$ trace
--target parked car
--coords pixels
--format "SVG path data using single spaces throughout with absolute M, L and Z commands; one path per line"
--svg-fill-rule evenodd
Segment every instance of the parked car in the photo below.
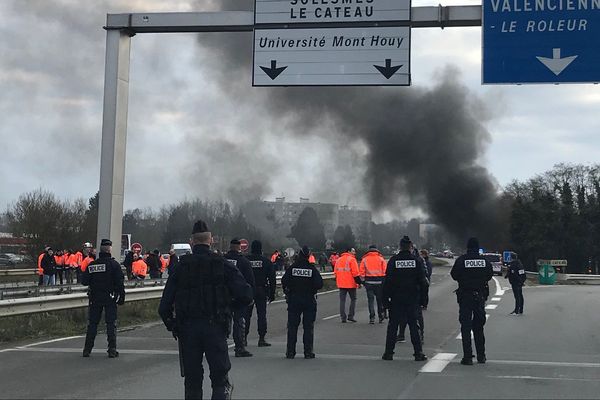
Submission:
M 502 260 L 502 255 L 498 253 L 483 253 L 484 258 L 492 264 L 493 270 L 493 274 L 498 275 L 502 275 L 502 269 L 503 265 Z
M 18 261 L 11 255 L 9 254 L 0 254 L 0 266 L 11 267 L 16 265 Z

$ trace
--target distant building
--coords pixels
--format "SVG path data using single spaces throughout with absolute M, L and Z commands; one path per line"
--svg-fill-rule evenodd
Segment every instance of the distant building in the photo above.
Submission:
M 370 228 L 371 227 L 372 215 L 370 211 L 362 210 L 345 206 L 340 206 L 339 213 L 338 226 L 344 226 L 349 225 L 351 228 L 359 247 L 368 247 L 371 235 Z
M 331 240 L 336 228 L 341 225 L 350 225 L 356 238 L 362 238 L 367 245 L 370 237 L 371 212 L 357 209 L 346 206 L 341 207 L 337 204 L 331 203 L 310 202 L 309 198 L 300 198 L 300 202 L 286 202 L 286 197 L 280 197 L 272 201 L 252 201 L 245 204 L 242 209 L 249 223 L 264 231 L 274 231 L 281 235 L 289 235 L 292 227 L 296 222 L 303 210 L 308 207 L 313 208 L 323 226 L 326 239 Z

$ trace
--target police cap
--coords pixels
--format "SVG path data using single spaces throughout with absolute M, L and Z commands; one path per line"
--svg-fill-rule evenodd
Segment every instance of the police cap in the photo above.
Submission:
M 101 246 L 112 246 L 112 241 L 108 239 L 102 239 L 101 242 Z
M 239 238 L 233 238 L 230 242 L 230 244 L 235 245 L 241 245 L 241 242 Z
M 202 220 L 198 220 L 194 225 L 193 227 L 192 234 L 208 232 L 208 228 L 206 222 L 205 222 Z

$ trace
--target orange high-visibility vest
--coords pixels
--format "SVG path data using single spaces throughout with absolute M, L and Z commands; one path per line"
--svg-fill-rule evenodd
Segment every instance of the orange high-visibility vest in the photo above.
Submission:
M 315 257 L 312 253 L 310 254 L 308 259 L 309 263 L 314 264 L 316 263 L 316 261 Z
M 387 264 L 384 259 L 382 255 L 376 250 L 371 250 L 366 253 L 361 261 L 360 266 L 360 276 L 364 279 L 367 277 L 371 277 L 380 278 L 385 276 L 386 272 Z
M 38 256 L 37 267 L 37 274 L 39 275 L 43 275 L 43 269 L 41 265 L 41 262 L 43 257 L 45 253 L 43 252 Z
M 358 286 L 354 279 L 355 277 L 359 276 L 359 270 L 357 262 L 355 256 L 348 252 L 342 254 L 335 264 L 334 272 L 336 279 L 336 283 L 338 288 L 349 289 L 353 289 L 358 287 Z
M 79 267 L 83 273 L 84 272 L 88 269 L 87 268 L 92 261 L 94 261 L 94 258 L 88 256 L 81 262 Z
M 142 259 L 138 259 L 138 260 L 133 262 L 132 265 L 132 274 L 137 276 L 146 277 L 148 268 L 146 263 Z
M 278 257 L 280 253 L 277 251 L 273 253 L 271 257 L 271 262 L 274 263 L 276 262 L 277 258 Z
M 161 254 L 160 260 L 161 262 L 161 272 L 164 272 L 167 266 L 168 266 L 169 260 L 164 258 Z

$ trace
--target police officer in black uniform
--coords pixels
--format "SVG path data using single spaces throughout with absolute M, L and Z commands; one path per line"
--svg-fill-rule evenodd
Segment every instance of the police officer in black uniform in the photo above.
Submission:
M 83 353 L 83 357 L 89 357 L 92 350 L 97 332 L 97 327 L 104 308 L 108 345 L 108 358 L 118 357 L 116 338 L 117 305 L 123 305 L 125 300 L 124 277 L 119 263 L 111 256 L 112 242 L 107 239 L 102 239 L 98 258 L 90 263 L 87 268 L 82 274 L 82 284 L 89 287 L 88 325 Z
M 479 243 L 477 238 L 469 238 L 467 245 L 467 253 L 458 257 L 451 271 L 452 278 L 458 282 L 457 299 L 459 306 L 459 320 L 461 327 L 463 354 L 462 365 L 473 365 L 473 355 L 471 337 L 472 330 L 475 343 L 478 363 L 486 363 L 484 328 L 486 320 L 485 303 L 489 295 L 488 281 L 493 277 L 493 269 L 491 263 L 484 258 L 479 252 Z
M 247 335 L 245 325 L 250 321 L 246 321 L 248 310 L 247 306 L 233 309 L 233 336 L 235 347 L 234 351 L 235 357 L 250 357 L 253 355 L 246 348 L 247 344 L 246 335 Z M 235 238 L 230 241 L 230 250 L 224 255 L 225 259 L 239 270 L 247 282 L 252 288 L 254 295 L 255 291 L 255 280 L 249 260 L 241 253 L 241 242 L 239 238 Z
M 409 236 L 404 236 L 400 242 L 400 252 L 392 257 L 388 262 L 383 287 L 383 302 L 390 311 L 390 317 L 387 330 L 385 351 L 381 359 L 392 360 L 399 326 L 404 320 L 408 323 L 414 354 L 415 361 L 423 361 L 428 358 L 423 354 L 418 322 L 419 309 L 425 303 L 428 286 L 425 269 L 420 258 L 415 256 L 411 251 L 411 242 Z
M 523 295 L 522 288 L 526 280 L 526 273 L 524 268 L 520 260 L 518 259 L 516 254 L 513 254 L 513 260 L 509 263 L 505 277 L 508 278 L 515 298 L 515 309 L 509 314 L 516 315 L 522 315 L 523 313 L 524 299 Z
M 310 254 L 310 250 L 307 246 L 303 246 L 296 260 L 286 271 L 281 280 L 282 287 L 286 297 L 288 306 L 287 341 L 287 345 L 286 358 L 293 359 L 296 353 L 297 331 L 302 317 L 303 331 L 304 357 L 307 359 L 315 358 L 313 343 L 314 341 L 314 323 L 316 319 L 317 306 L 316 297 L 317 291 L 323 287 L 323 280 L 320 274 L 313 264 L 308 261 Z
M 274 268 L 270 260 L 262 255 L 262 243 L 258 240 L 254 240 L 251 244 L 251 254 L 246 257 L 250 262 L 255 281 L 254 304 L 249 306 L 247 310 L 245 330 L 245 339 L 248 335 L 254 306 L 256 306 L 258 332 L 259 336 L 258 347 L 266 347 L 272 345 L 264 340 L 267 332 L 267 300 L 270 304 L 275 298 L 276 286 L 276 280 Z
M 166 327 L 180 343 L 180 354 L 183 370 L 186 399 L 202 399 L 203 363 L 204 354 L 209 365 L 213 399 L 230 399 L 233 388 L 228 378 L 228 373 L 231 367 L 228 352 L 227 340 L 231 318 L 231 309 L 235 307 L 247 307 L 252 300 L 252 290 L 238 269 L 210 250 L 212 238 L 205 221 L 197 221 L 193 228 L 191 242 L 193 247 L 192 253 L 181 256 L 177 266 L 169 277 L 159 307 L 159 313 Z

